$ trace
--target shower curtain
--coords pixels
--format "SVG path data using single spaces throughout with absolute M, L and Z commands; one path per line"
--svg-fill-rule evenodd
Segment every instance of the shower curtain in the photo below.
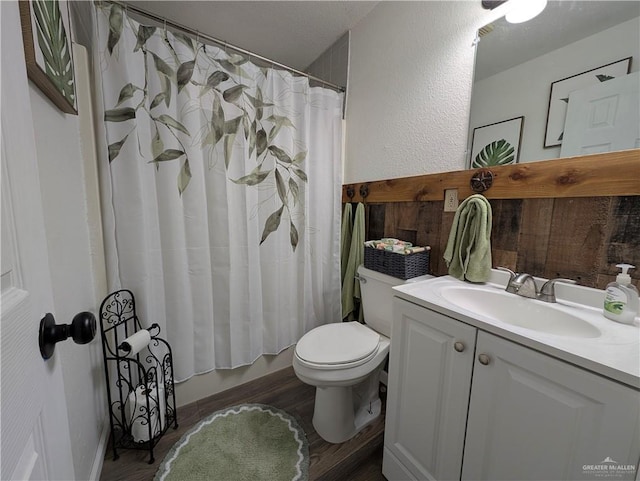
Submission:
M 135 294 L 142 323 L 157 322 L 173 349 L 177 381 L 217 368 L 232 368 L 254 362 L 262 354 L 276 354 L 296 342 L 307 331 L 319 325 L 340 320 L 340 270 L 339 249 L 342 123 L 341 119 L 342 94 L 323 88 L 310 88 L 308 80 L 277 69 L 256 66 L 245 58 L 164 28 L 143 25 L 129 17 L 121 6 L 108 4 L 96 7 L 97 36 L 95 58 L 102 76 L 98 80 L 104 119 L 104 143 L 102 180 L 110 289 L 130 288 Z

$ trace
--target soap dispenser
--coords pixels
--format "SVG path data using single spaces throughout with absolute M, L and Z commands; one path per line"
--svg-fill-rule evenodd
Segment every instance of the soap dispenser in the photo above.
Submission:
M 607 285 L 606 290 L 603 313 L 606 317 L 617 322 L 628 324 L 632 324 L 636 315 L 638 314 L 640 301 L 637 288 L 631 282 L 631 278 L 627 271 L 635 266 L 628 264 L 619 264 L 615 266 L 619 268 L 623 271 L 618 274 L 615 281 Z

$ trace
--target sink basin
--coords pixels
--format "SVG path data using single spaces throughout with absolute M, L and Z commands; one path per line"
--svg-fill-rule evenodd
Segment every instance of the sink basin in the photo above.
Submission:
M 601 335 L 600 330 L 582 319 L 556 307 L 552 304 L 532 299 L 525 298 L 503 291 L 479 287 L 453 286 L 447 286 L 440 289 L 439 293 L 444 299 L 453 304 L 468 311 L 486 316 L 500 322 L 532 330 L 560 336 L 587 338 L 595 338 Z

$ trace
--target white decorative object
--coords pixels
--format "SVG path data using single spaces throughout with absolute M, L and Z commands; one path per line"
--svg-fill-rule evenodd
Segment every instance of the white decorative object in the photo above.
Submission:
M 156 383 L 150 383 L 148 391 L 144 385 L 140 385 L 133 391 L 129 395 L 127 407 L 128 418 L 131 423 L 131 433 L 135 442 L 145 442 L 149 440 L 149 436 L 147 408 L 151 414 L 150 418 L 153 438 L 163 430 L 165 423 L 165 418 L 166 406 L 164 385 L 160 384 L 156 389 Z
M 147 347 L 151 339 L 149 331 L 145 329 L 141 329 L 131 336 L 128 337 L 120 344 L 119 349 L 124 352 L 129 356 L 133 356 L 139 352 L 144 348 Z

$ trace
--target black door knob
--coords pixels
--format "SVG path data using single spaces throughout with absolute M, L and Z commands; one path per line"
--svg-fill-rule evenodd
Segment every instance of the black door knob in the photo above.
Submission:
M 65 340 L 71 336 L 76 344 L 87 344 L 94 338 L 96 331 L 96 317 L 91 313 L 86 311 L 77 314 L 73 319 L 71 324 L 56 324 L 54 317 L 51 313 L 47 313 L 41 320 L 39 334 L 39 341 L 40 351 L 43 359 L 47 360 L 53 355 L 56 343 Z

